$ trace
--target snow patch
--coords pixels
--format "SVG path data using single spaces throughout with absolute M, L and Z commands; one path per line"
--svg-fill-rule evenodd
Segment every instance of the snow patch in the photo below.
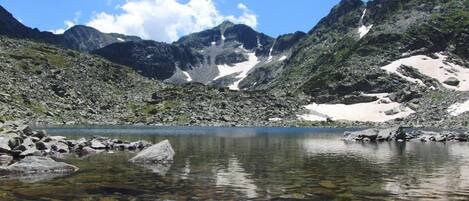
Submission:
M 359 36 L 360 34 L 360 39 L 364 37 L 369 32 L 373 26 L 374 25 L 370 25 L 368 26 L 362 25 L 358 30 Z
M 310 111 L 310 114 L 299 115 L 300 120 L 315 121 L 327 121 L 328 119 L 335 120 L 345 120 L 349 121 L 370 122 L 384 122 L 395 119 L 400 118 L 404 118 L 415 112 L 407 107 L 405 107 L 398 103 L 392 101 L 386 97 L 389 94 L 363 94 L 369 96 L 375 96 L 379 98 L 379 100 L 373 102 L 365 103 L 359 103 L 350 105 L 340 104 L 319 104 L 313 103 L 304 107 Z M 399 112 L 393 115 L 386 115 L 385 112 L 391 110 L 395 110 Z
M 449 112 L 451 116 L 458 116 L 466 112 L 469 112 L 469 100 L 466 101 L 462 103 L 457 103 L 449 107 L 447 111 Z
M 288 57 L 284 55 L 285 56 L 280 57 L 279 60 L 279 61 L 283 61 L 287 59 Z
M 121 42 L 125 42 L 125 40 L 121 38 L 116 38 L 117 40 Z
M 282 121 L 282 118 L 269 118 L 268 120 L 271 122 L 277 122 Z
M 272 55 L 273 49 L 273 45 L 269 52 L 269 55 L 267 61 L 268 63 L 272 61 L 273 57 Z
M 186 81 L 190 82 L 193 81 L 193 80 L 189 73 L 185 71 L 182 71 L 182 72 L 186 77 Z
M 238 63 L 233 66 L 230 66 L 226 64 L 217 66 L 219 71 L 219 75 L 213 79 L 215 80 L 229 75 L 238 74 L 235 78 L 238 80 L 228 87 L 232 90 L 239 90 L 239 86 L 240 82 L 246 78 L 250 70 L 251 70 L 260 62 L 258 58 L 253 51 L 253 53 L 252 53 L 248 53 L 248 60 L 244 62 Z
M 373 26 L 374 25 L 370 25 L 368 26 L 364 25 L 363 21 L 367 11 L 367 9 L 364 9 L 364 10 L 360 19 L 358 32 L 360 36 L 360 39 L 364 37 L 369 32 Z
M 216 44 L 215 40 L 214 42 L 211 42 L 212 47 L 213 46 L 217 45 Z
M 439 58 L 435 59 L 431 58 L 425 55 L 418 55 L 401 59 L 395 61 L 390 64 L 381 68 L 391 73 L 395 74 L 411 82 L 421 84 L 419 85 L 425 86 L 422 80 L 409 77 L 397 72 L 401 65 L 411 66 L 417 70 L 424 75 L 437 80 L 445 87 L 449 89 L 453 89 L 459 91 L 469 91 L 469 80 L 467 80 L 469 77 L 469 69 L 463 67 L 452 63 L 446 62 L 447 56 L 438 53 L 435 55 Z M 460 84 L 457 86 L 451 86 L 443 83 L 450 77 L 454 77 L 460 81 Z

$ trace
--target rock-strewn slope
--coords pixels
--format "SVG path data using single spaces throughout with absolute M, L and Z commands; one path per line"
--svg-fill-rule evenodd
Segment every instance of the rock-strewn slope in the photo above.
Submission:
M 126 117 L 131 116 L 131 111 L 128 106 L 128 102 L 144 103 L 145 99 L 149 98 L 150 94 L 161 87 L 160 83 L 146 79 L 129 69 L 89 55 L 69 50 L 60 49 L 49 45 L 22 40 L 15 40 L 0 36 L 0 103 L 0 118 L 6 120 L 28 120 L 37 123 L 43 123 L 62 124 L 67 122 L 72 123 L 110 123 L 118 121 L 125 121 Z
M 50 45 L 28 41 L 0 37 L 0 65 L 2 69 L 0 76 L 0 120 L 24 120 L 33 124 L 133 124 L 137 123 L 150 124 L 189 125 L 287 125 L 280 118 L 285 121 L 292 121 L 296 119 L 296 113 L 301 110 L 300 99 L 293 97 L 276 97 L 263 92 L 237 92 L 195 84 L 184 86 L 175 86 L 164 84 L 158 81 L 149 79 L 124 66 L 117 65 L 96 57 L 75 51 L 58 48 Z
M 194 83 L 180 86 L 170 86 L 163 90 L 153 93 L 151 101 L 143 107 L 138 107 L 135 112 L 142 115 L 136 115 L 135 122 L 153 122 L 168 125 L 204 125 L 227 126 L 243 126 L 294 125 L 297 119 L 296 114 L 303 112 L 301 105 L 305 103 L 301 98 L 290 96 L 277 97 L 264 92 L 244 92 L 232 91 L 225 88 L 217 88 Z

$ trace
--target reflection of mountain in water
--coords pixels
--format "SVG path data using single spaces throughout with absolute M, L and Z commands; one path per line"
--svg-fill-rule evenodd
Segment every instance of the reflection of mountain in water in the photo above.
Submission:
M 382 189 L 387 192 L 401 199 L 406 199 L 410 197 L 421 197 L 442 200 L 465 199 L 464 194 L 469 188 L 469 170 L 466 165 L 469 161 L 469 145 L 458 143 L 442 144 L 444 143 L 423 143 L 419 142 L 397 143 L 392 142 L 388 143 L 372 143 L 348 142 L 339 140 L 321 139 L 311 139 L 313 138 L 299 141 L 300 146 L 302 146 L 308 156 L 317 159 L 337 158 L 341 157 L 352 158 L 357 161 L 363 161 L 369 163 L 368 166 L 374 166 L 373 171 L 377 171 L 383 175 Z
M 216 184 L 217 188 L 221 188 L 225 187 L 229 188 L 233 188 L 234 190 L 242 192 L 247 198 L 254 198 L 258 196 L 256 192 L 257 186 L 255 185 L 253 180 L 249 178 L 250 174 L 246 173 L 244 169 L 238 159 L 233 157 L 229 159 L 227 168 L 223 168 L 216 170 Z

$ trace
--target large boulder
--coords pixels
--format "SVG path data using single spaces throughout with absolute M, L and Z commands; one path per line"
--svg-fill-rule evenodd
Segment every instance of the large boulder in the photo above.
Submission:
M 20 126 L 16 129 L 22 132 L 22 133 L 28 136 L 31 136 L 33 134 L 33 130 L 27 125 L 22 125 Z
M 169 141 L 165 140 L 161 142 L 145 149 L 140 152 L 134 157 L 129 160 L 129 162 L 136 163 L 168 163 L 173 161 L 175 153 Z
M 78 169 L 77 167 L 63 162 L 58 162 L 52 159 L 47 157 L 33 156 L 28 156 L 23 159 L 9 166 L 5 167 L 0 167 L 0 175 L 6 176 L 17 175 L 45 174 L 64 173 L 75 173 Z
M 93 139 L 91 142 L 91 148 L 96 149 L 106 149 L 106 145 L 104 144 L 100 141 L 96 139 Z
M 4 166 L 4 167 L 9 165 L 13 160 L 13 157 L 9 155 L 0 155 L 0 166 Z
M 365 130 L 352 132 L 348 132 L 348 131 L 344 133 L 344 140 L 351 141 L 363 141 L 361 140 L 368 141 L 374 141 L 377 139 L 378 135 L 378 130 L 376 129 L 369 129 Z
M 14 137 L 13 134 L 0 134 L 0 152 L 7 153 L 11 151 L 13 149 L 10 147 L 11 141 L 15 139 L 15 135 Z
M 360 131 L 350 132 L 348 131 L 344 133 L 344 140 L 351 141 L 380 141 L 401 140 L 405 140 L 407 136 L 402 127 L 390 127 L 392 128 L 376 129 L 369 129 Z
M 51 145 L 52 150 L 56 151 L 60 153 L 69 153 L 69 148 L 68 144 L 65 143 L 67 142 L 59 141 L 51 141 L 53 142 L 49 142 L 50 147 Z
M 105 150 L 99 149 L 101 150 L 90 148 L 92 147 L 85 147 L 81 149 L 78 154 L 79 154 L 80 157 L 83 157 L 97 154 L 102 152 Z
M 452 86 L 457 86 L 461 83 L 460 82 L 457 78 L 453 77 L 450 77 L 442 83 Z

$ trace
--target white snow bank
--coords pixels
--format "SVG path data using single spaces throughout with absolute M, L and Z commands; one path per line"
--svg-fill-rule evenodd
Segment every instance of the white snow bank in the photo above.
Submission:
M 273 49 L 273 45 L 272 47 L 269 51 L 269 55 L 267 61 L 268 63 L 272 61 L 273 57 L 272 55 Z
M 372 29 L 373 25 L 365 26 L 367 25 L 361 25 L 363 26 L 359 27 L 358 32 L 360 36 L 360 39 L 364 37 L 367 33 L 368 34 L 371 29 Z
M 421 85 L 425 85 L 421 80 L 405 76 L 397 71 L 401 65 L 405 65 L 410 66 L 418 70 L 422 74 L 435 79 L 439 81 L 444 87 L 460 91 L 469 91 L 469 81 L 467 80 L 469 77 L 469 69 L 463 67 L 458 65 L 446 62 L 447 56 L 446 56 L 439 53 L 435 55 L 439 58 L 438 59 L 434 59 L 424 55 L 418 55 L 401 59 L 395 61 L 390 64 L 381 68 L 391 73 L 393 73 L 411 82 L 420 84 Z M 451 77 L 454 77 L 460 81 L 459 86 L 452 86 L 442 83 Z
M 367 10 L 368 9 L 364 9 L 363 13 L 362 14 L 361 18 L 359 22 L 360 25 L 358 29 L 358 32 L 360 36 L 360 39 L 364 37 L 369 32 L 373 26 L 374 25 L 370 25 L 368 26 L 364 25 L 363 20 L 366 14 Z
M 283 61 L 287 59 L 287 55 L 286 57 L 285 55 L 281 57 L 280 56 L 279 61 Z
M 185 71 L 182 71 L 182 72 L 186 77 L 186 81 L 190 82 L 193 81 L 193 80 L 189 73 Z
M 447 111 L 453 116 L 458 116 L 466 112 L 469 112 L 469 100 L 466 101 L 462 103 L 457 103 L 449 107 Z
M 230 66 L 226 64 L 222 65 L 218 65 L 219 75 L 213 80 L 216 80 L 229 75 L 238 74 L 235 78 L 238 80 L 228 87 L 232 90 L 239 90 L 239 84 L 242 80 L 246 78 L 250 70 L 251 70 L 260 62 L 258 58 L 255 54 L 254 52 L 252 53 L 248 53 L 248 60 L 244 62 L 238 63 L 233 66 Z
M 116 38 L 117 40 L 121 42 L 125 42 L 125 40 L 121 38 Z
M 388 94 L 365 94 L 363 95 L 375 96 L 379 98 L 379 100 L 373 102 L 365 103 L 361 103 L 349 105 L 341 104 L 319 104 L 313 103 L 304 107 L 311 112 L 308 114 L 298 116 L 300 119 L 310 121 L 326 121 L 328 118 L 332 120 L 346 120 L 350 121 L 371 122 L 384 122 L 398 118 L 403 118 L 415 112 L 409 108 L 405 107 L 398 103 L 394 102 L 384 97 Z M 399 112 L 393 115 L 386 115 L 384 111 L 393 110 L 393 109 Z

